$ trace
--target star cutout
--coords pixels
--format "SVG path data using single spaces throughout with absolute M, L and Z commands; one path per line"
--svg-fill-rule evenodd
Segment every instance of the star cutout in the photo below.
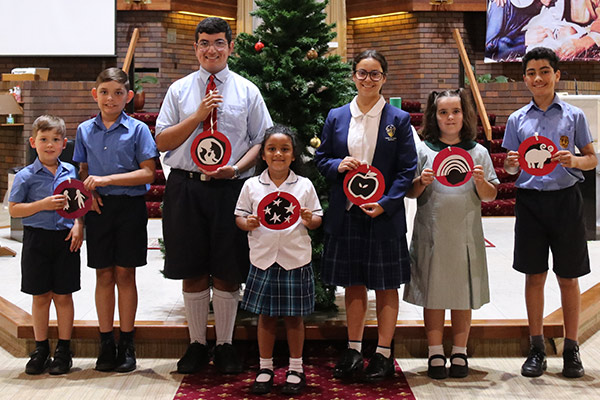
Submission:
M 265 206 L 264 212 L 266 215 L 270 215 L 271 211 L 271 209 L 267 206 L 266 208 Z
M 293 214 L 294 211 L 296 207 L 297 206 L 291 203 L 290 204 L 288 207 L 285 207 L 286 212 L 292 214 Z
M 284 221 L 287 223 L 290 223 L 291 221 L 292 216 L 287 216 L 289 217 L 286 217 Z
M 273 223 L 277 223 L 280 222 L 280 216 L 276 213 L 274 213 L 270 221 Z
M 273 201 L 273 205 L 278 206 L 279 206 L 282 200 L 281 198 L 277 198 L 277 199 Z

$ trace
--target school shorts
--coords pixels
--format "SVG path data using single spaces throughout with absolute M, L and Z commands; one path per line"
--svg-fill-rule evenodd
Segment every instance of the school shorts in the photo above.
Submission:
M 247 233 L 236 227 L 234 211 L 244 180 L 226 180 L 212 179 L 208 181 L 200 181 L 200 174 L 190 173 L 172 168 L 167 182 L 163 199 L 163 235 L 166 253 L 164 273 L 165 277 L 172 279 L 191 279 L 209 275 L 231 283 L 245 283 L 250 263 Z
M 515 226 L 514 269 L 527 274 L 538 274 L 549 270 L 548 262 L 549 250 L 552 250 L 553 270 L 556 275 L 562 278 L 577 278 L 590 272 L 590 267 L 583 215 L 583 201 L 578 185 L 569 188 L 556 191 L 542 191 L 523 189 L 517 189 L 515 210 L 516 220 Z
M 24 231 L 21 264 L 22 277 L 21 284 L 21 292 L 33 295 L 41 295 L 51 291 L 57 294 L 66 295 L 80 290 L 80 251 L 70 252 L 71 240 L 65 241 L 71 230 L 52 231 L 44 229 L 24 226 Z
M 91 211 L 85 215 L 86 233 L 86 240 L 88 256 L 88 266 L 95 269 L 101 269 L 116 266 L 129 268 L 147 265 L 147 226 L 148 216 L 144 196 L 102 196 L 103 206 L 100 207 L 101 214 Z

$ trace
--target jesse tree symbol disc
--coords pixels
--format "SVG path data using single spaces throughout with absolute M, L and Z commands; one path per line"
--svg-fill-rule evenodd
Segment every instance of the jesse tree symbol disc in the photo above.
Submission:
M 455 187 L 463 185 L 471 178 L 474 165 L 471 155 L 464 149 L 457 147 L 447 147 L 438 153 L 433 162 L 432 169 L 437 180 L 445 186 Z
M 196 165 L 202 169 L 209 171 L 214 171 L 220 167 L 227 164 L 231 156 L 231 145 L 227 137 L 223 134 L 217 131 L 212 131 L 208 130 L 199 134 L 192 143 L 191 150 L 192 158 Z
M 65 180 L 65 181 L 58 185 L 54 192 L 54 195 L 61 194 L 65 195 L 67 198 L 67 203 L 63 210 L 57 210 L 58 214 L 65 218 L 74 219 L 78 218 L 86 214 L 91 209 L 92 201 L 92 194 L 86 189 L 81 181 L 76 179 Z
M 297 199 L 289 193 L 285 192 L 273 192 L 264 197 L 260 202 L 258 206 L 258 215 L 260 223 L 267 228 L 275 230 L 280 230 L 285 229 L 295 224 L 300 217 L 300 205 Z
M 381 172 L 375 167 L 366 164 L 362 164 L 356 169 L 348 172 L 345 177 L 343 186 L 345 194 L 352 203 L 358 205 L 378 201 L 383 195 L 385 188 L 385 181 Z
M 526 172 L 532 175 L 541 176 L 546 175 L 553 171 L 558 163 L 551 161 L 551 157 L 557 152 L 557 146 L 548 138 L 540 135 L 530 137 L 523 141 L 519 147 L 518 151 L 519 155 L 519 163 L 521 168 Z

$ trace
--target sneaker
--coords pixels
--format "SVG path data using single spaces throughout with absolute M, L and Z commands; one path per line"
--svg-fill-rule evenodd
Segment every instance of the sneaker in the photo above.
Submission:
M 27 362 L 25 370 L 26 374 L 33 375 L 37 375 L 41 374 L 49 367 L 51 360 L 49 353 L 49 349 L 42 347 L 36 347 L 34 351 L 30 355 L 30 360 Z
M 234 346 L 228 343 L 224 343 L 215 347 L 214 354 L 214 358 L 213 362 L 218 371 L 223 374 L 237 374 L 242 372 L 243 366 L 238 354 Z
M 569 350 L 563 351 L 563 365 L 562 376 L 569 378 L 579 378 L 584 376 L 585 372 L 581 360 L 579 353 L 579 347 L 576 345 L 575 347 Z
M 54 375 L 58 375 L 65 374 L 69 372 L 73 364 L 72 358 L 73 354 L 69 348 L 61 347 L 57 347 L 55 351 L 53 360 L 50 364 L 49 369 L 49 374 Z
M 178 361 L 177 366 L 177 372 L 181 374 L 192 374 L 197 372 L 204 366 L 208 364 L 209 360 L 208 350 L 207 345 L 196 342 L 189 345 L 183 357 Z
M 114 370 L 117 372 L 128 372 L 132 371 L 136 369 L 136 363 L 135 346 L 133 342 L 126 343 L 119 343 L 116 360 L 116 366 Z
M 528 377 L 537 377 L 541 376 L 547 367 L 546 355 L 545 352 L 532 346 L 530 348 L 529 354 L 521 369 L 521 375 Z
M 394 364 L 394 360 L 391 355 L 388 359 L 379 353 L 375 353 L 370 360 L 368 365 L 365 369 L 364 373 L 364 380 L 367 382 L 377 382 L 390 377 L 394 376 L 395 371 Z
M 98 358 L 96 362 L 95 368 L 97 371 L 108 372 L 113 371 L 117 367 L 116 354 L 117 351 L 115 341 L 105 341 L 100 343 L 100 353 Z

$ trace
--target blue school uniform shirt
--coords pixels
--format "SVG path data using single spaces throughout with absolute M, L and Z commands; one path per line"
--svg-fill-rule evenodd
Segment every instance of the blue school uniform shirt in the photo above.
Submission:
M 527 138 L 534 136 L 535 132 L 550 139 L 557 146 L 557 150 L 568 150 L 575 155 L 575 147 L 581 149 L 593 141 L 586 118 L 582 110 L 562 101 L 556 94 L 553 101 L 545 112 L 536 106 L 533 100 L 527 105 L 511 114 L 508 119 L 502 146 L 509 150 L 518 151 L 519 145 Z M 558 164 L 552 172 L 544 176 L 534 176 L 522 170 L 514 186 L 524 189 L 532 189 L 540 191 L 552 191 L 564 189 L 584 180 L 583 171 L 573 168 L 566 168 Z
M 20 170 L 15 176 L 12 186 L 9 198 L 9 202 L 22 203 L 31 203 L 53 195 L 55 189 L 64 181 L 70 178 L 77 179 L 77 174 L 74 166 L 68 163 L 58 160 L 58 166 L 55 174 L 53 174 L 36 158 L 35 162 Z M 71 229 L 73 225 L 73 220 L 60 216 L 55 210 L 44 210 L 27 217 L 22 218 L 23 225 L 36 228 L 40 228 L 53 231 L 60 230 Z
M 73 160 L 77 162 L 84 162 L 88 164 L 89 175 L 103 176 L 130 172 L 140 169 L 140 163 L 158 156 L 155 142 L 147 125 L 142 122 L 130 117 L 123 112 L 118 120 L 107 130 L 102 121 L 101 114 L 80 124 L 77 130 Z M 139 196 L 144 195 L 149 189 L 149 184 L 130 186 L 118 186 L 112 185 L 96 188 L 97 192 L 101 195 L 116 195 Z

